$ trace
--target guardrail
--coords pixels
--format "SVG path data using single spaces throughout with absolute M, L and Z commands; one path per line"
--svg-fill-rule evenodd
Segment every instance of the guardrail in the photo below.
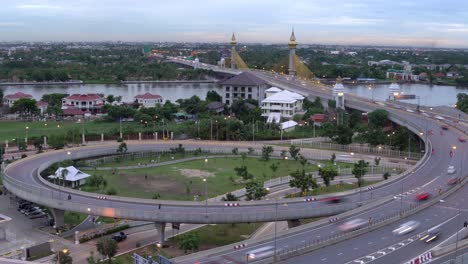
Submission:
M 384 148 L 372 147 L 365 145 L 360 145 L 354 144 L 344 145 L 332 143 L 322 142 L 317 142 L 307 141 L 299 139 L 293 139 L 295 140 L 290 140 L 290 144 L 300 146 L 309 146 L 312 148 L 317 149 L 334 150 L 351 153 L 351 152 L 362 153 L 367 153 L 376 155 L 381 156 L 396 157 L 401 158 L 416 159 L 420 159 L 425 154 L 417 152 L 410 152 L 397 150 L 393 150 L 388 148 Z

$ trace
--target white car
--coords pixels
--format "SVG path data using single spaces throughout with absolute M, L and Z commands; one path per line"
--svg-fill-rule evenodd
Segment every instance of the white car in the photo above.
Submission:
M 457 171 L 456 170 L 454 166 L 449 166 L 447 170 L 447 173 L 449 174 L 453 174 Z
M 363 227 L 364 226 L 368 223 L 367 221 L 363 219 L 358 218 L 346 222 L 338 227 L 339 230 L 344 231 L 349 231 L 356 230 Z
M 397 229 L 393 230 L 393 234 L 398 235 L 403 235 L 408 233 L 416 229 L 420 224 L 418 221 L 411 220 L 399 226 Z
M 445 118 L 441 117 L 443 116 L 437 115 L 433 117 L 436 119 L 441 120 L 445 120 Z

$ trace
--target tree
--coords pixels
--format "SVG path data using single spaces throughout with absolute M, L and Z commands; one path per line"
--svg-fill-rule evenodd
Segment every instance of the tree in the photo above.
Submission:
M 336 159 L 336 154 L 334 153 L 332 153 L 330 160 L 332 164 L 334 164 Z
M 300 148 L 297 147 L 293 145 L 291 145 L 289 149 L 290 156 L 297 161 L 298 159 L 298 155 L 300 151 Z
M 246 199 L 249 200 L 260 200 L 260 199 L 268 194 L 268 192 L 263 186 L 263 184 L 258 181 L 252 181 L 248 183 L 247 183 L 245 188 L 246 190 Z
M 280 156 L 283 160 L 286 156 L 287 151 L 285 150 L 281 150 L 280 155 Z
M 235 167 L 234 169 L 236 172 L 236 174 L 244 180 L 252 179 L 253 177 L 253 175 L 249 173 L 247 167 L 244 165 L 243 165 L 239 167 Z
M 376 166 L 379 166 L 381 159 L 380 157 L 375 157 L 374 160 Z
M 277 163 L 272 163 L 270 166 L 271 171 L 272 169 L 272 171 L 274 175 L 279 167 Z
M 157 199 L 161 198 L 161 197 L 160 193 L 154 193 L 152 197 L 152 199 L 158 200 Z
M 388 119 L 388 113 L 386 110 L 382 109 L 378 109 L 373 111 L 368 114 L 369 126 L 376 128 L 383 128 Z
M 230 193 L 227 193 L 225 197 L 222 197 L 222 201 L 237 201 L 240 199 L 234 195 L 233 194 L 229 192 Z
M 63 250 L 59 250 L 55 255 L 53 259 L 54 263 L 63 264 L 72 264 L 73 262 L 73 260 L 68 251 Z
M 54 134 L 48 137 L 48 145 L 54 149 L 62 149 L 65 145 L 65 139 L 64 135 L 54 135 Z
M 185 253 L 190 250 L 192 252 L 199 249 L 200 239 L 197 232 L 190 232 L 179 236 L 178 240 L 179 248 L 184 250 Z
M 65 182 L 66 178 L 69 173 L 68 169 L 67 168 L 63 168 L 61 171 L 61 175 L 60 176 L 62 181 L 62 185 L 65 186 Z
M 254 151 L 255 150 L 251 147 L 249 147 L 248 150 L 248 155 L 251 155 Z
M 299 155 L 299 161 L 303 169 L 306 167 L 304 166 L 308 164 L 308 161 L 303 155 Z
M 117 150 L 117 153 L 126 153 L 128 148 L 127 149 L 127 144 L 124 142 L 120 143 L 120 144 Z
M 392 175 L 388 172 L 385 172 L 383 175 L 383 179 L 386 180 Z
M 269 160 L 271 155 L 274 151 L 274 150 L 272 146 L 263 146 L 262 149 L 262 160 L 267 161 Z
M 332 179 L 333 181 L 335 176 L 338 176 L 338 173 L 334 167 L 330 166 L 326 166 L 323 168 L 319 168 L 319 170 L 318 172 L 321 177 L 322 178 L 325 185 L 328 186 L 330 185 L 330 182 Z
M 15 101 L 13 105 L 10 110 L 13 113 L 18 113 L 22 115 L 27 116 L 33 115 L 38 113 L 38 109 L 36 105 L 36 100 L 27 98 L 22 98 L 16 101 Z
M 239 149 L 237 147 L 232 149 L 232 152 L 234 155 L 238 155 L 239 151 L 238 153 Z
M 206 101 L 211 102 L 222 102 L 222 97 L 215 91 L 208 91 L 206 97 Z
M 22 140 L 18 140 L 17 145 L 19 151 L 25 151 L 27 150 L 27 146 L 26 142 Z
M 354 164 L 352 171 L 352 173 L 358 180 L 358 186 L 361 187 L 362 185 L 362 178 L 367 172 L 368 162 L 367 162 L 363 160 L 359 160 L 358 162 Z
M 114 95 L 110 94 L 106 97 L 106 101 L 111 104 L 115 101 L 115 99 Z
M 314 188 L 318 186 L 316 182 L 311 176 L 312 175 L 306 175 L 305 170 L 301 170 L 301 171 L 298 170 L 290 175 L 292 178 L 289 183 L 290 187 L 297 188 L 301 189 L 301 193 L 305 193 L 310 187 Z
M 116 255 L 118 248 L 117 242 L 110 237 L 104 237 L 100 239 L 99 239 L 96 244 L 97 250 L 100 254 L 106 256 L 108 259 L 108 264 L 112 263 L 111 258 Z

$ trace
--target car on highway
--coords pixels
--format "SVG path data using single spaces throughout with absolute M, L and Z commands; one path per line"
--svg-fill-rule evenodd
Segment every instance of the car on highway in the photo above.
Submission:
M 443 116 L 437 115 L 433 117 L 436 119 L 441 120 L 445 120 L 445 118 L 441 117 Z
M 247 261 L 248 261 L 265 258 L 272 256 L 274 253 L 274 247 L 272 246 L 266 246 L 248 252 L 246 253 L 246 257 Z
M 441 129 L 445 130 L 449 130 L 449 126 L 447 125 L 443 125 L 442 124 Z
M 428 194 L 430 193 L 419 193 L 416 197 L 417 200 L 419 201 L 423 201 L 428 199 L 430 195 Z
M 458 138 L 459 142 L 463 143 L 467 141 L 466 140 L 464 137 L 460 137 Z
M 448 185 L 454 185 L 458 183 L 459 182 L 459 178 L 456 176 L 449 178 L 447 182 Z
M 127 237 L 127 235 L 123 232 L 119 232 L 119 233 L 112 236 L 112 239 L 117 242 L 119 242 L 124 241 Z
M 368 223 L 366 220 L 359 218 L 358 218 L 346 222 L 338 226 L 338 229 L 342 231 L 351 231 L 359 229 L 363 227 Z
M 412 220 L 411 220 L 400 225 L 397 229 L 393 230 L 393 232 L 392 233 L 396 235 L 403 235 L 413 231 L 420 225 L 420 222 Z
M 439 225 L 428 230 L 427 233 L 420 238 L 420 241 L 424 241 L 424 242 L 428 243 L 432 241 L 437 239 L 439 236 L 441 232 L 441 229 Z
M 454 166 L 449 166 L 447 169 L 447 174 L 455 174 L 456 172 L 456 170 Z

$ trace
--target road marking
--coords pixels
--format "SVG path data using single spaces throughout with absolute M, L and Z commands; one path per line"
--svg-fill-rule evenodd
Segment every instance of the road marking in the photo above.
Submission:
M 344 253 L 338 253 L 338 256 L 342 255 Z
M 326 258 L 324 258 L 320 260 L 325 261 L 326 261 Z

